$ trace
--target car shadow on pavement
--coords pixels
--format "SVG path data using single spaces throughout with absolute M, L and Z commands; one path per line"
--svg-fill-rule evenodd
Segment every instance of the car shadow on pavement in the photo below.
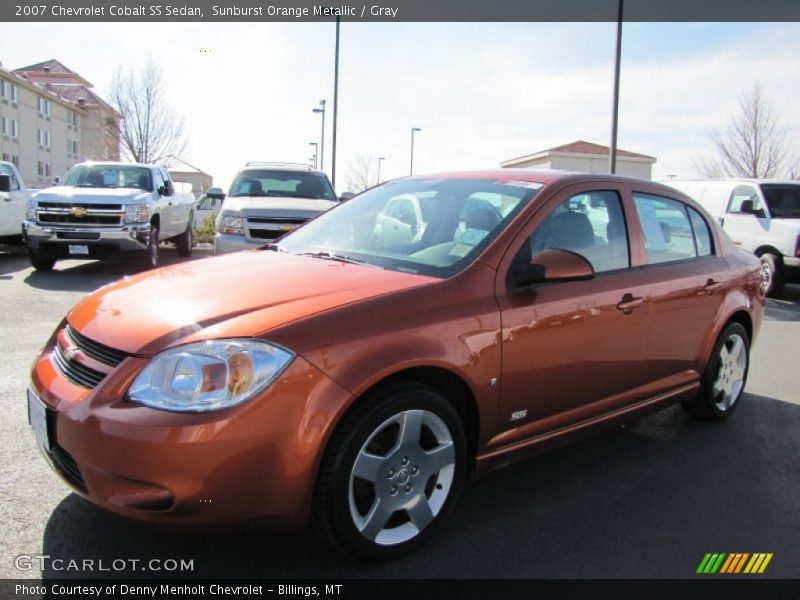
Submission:
M 767 309 L 765 319 L 772 321 L 800 321 L 800 284 L 787 285 L 783 293 L 780 298 L 771 298 L 767 299 Z
M 12 278 L 10 274 L 18 272 L 30 267 L 30 263 L 28 260 L 24 246 L 18 245 L 12 245 L 0 244 L 0 280 L 6 280 Z
M 254 530 L 242 533 L 205 533 L 141 524 L 110 515 L 71 493 L 52 512 L 44 532 L 43 553 L 59 559 L 101 559 L 107 567 L 120 558 L 141 560 L 137 569 L 105 572 L 72 572 L 46 568 L 42 578 L 71 577 L 313 578 L 690 578 L 706 552 L 774 552 L 766 577 L 797 577 L 800 481 L 795 467 L 800 448 L 800 405 L 748 393 L 733 416 L 722 424 L 693 421 L 676 405 L 628 425 L 500 470 L 466 489 L 449 520 L 415 554 L 387 563 L 363 563 L 343 557 L 308 533 L 278 534 Z M 192 572 L 141 572 L 141 565 L 152 559 L 193 560 Z
M 123 277 L 147 271 L 143 258 L 132 259 L 83 261 L 69 260 L 57 262 L 53 271 L 31 271 L 24 280 L 26 284 L 39 289 L 57 291 L 80 291 L 89 292 Z M 193 260 L 211 257 L 211 251 L 206 249 L 194 249 L 191 258 L 178 257 L 175 247 L 161 245 L 160 251 L 160 266 L 167 266 Z

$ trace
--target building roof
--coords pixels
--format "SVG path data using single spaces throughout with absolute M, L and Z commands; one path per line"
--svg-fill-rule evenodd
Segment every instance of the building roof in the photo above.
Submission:
M 30 75 L 45 74 L 60 76 L 64 79 L 70 79 L 76 82 L 84 85 L 88 87 L 93 87 L 91 83 L 76 72 L 71 70 L 58 60 L 53 59 L 16 69 L 15 72 L 21 75 L 30 77 Z
M 610 147 L 582 140 L 578 140 L 570 143 L 543 150 L 527 155 L 507 160 L 501 163 L 501 166 L 512 165 L 522 162 L 544 157 L 548 155 L 557 154 L 592 155 L 610 156 Z M 654 157 L 617 148 L 617 157 L 640 159 L 655 162 L 656 160 Z
M 29 80 L 13 70 L 9 70 L 3 67 L 0 62 L 0 73 L 15 84 L 23 86 L 38 93 L 46 92 L 50 99 L 72 109 L 78 109 L 81 114 L 83 114 L 83 107 L 79 105 L 77 106 L 72 102 L 59 96 L 55 91 L 45 89 L 44 87 Z
M 189 173 L 195 172 L 209 177 L 212 175 L 176 156 L 169 156 L 168 158 L 171 164 L 168 170 L 172 172 Z

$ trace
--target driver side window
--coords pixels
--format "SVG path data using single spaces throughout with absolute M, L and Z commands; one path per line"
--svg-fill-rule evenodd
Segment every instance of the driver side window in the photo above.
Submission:
M 562 249 L 581 255 L 591 263 L 596 274 L 630 267 L 629 247 L 626 224 L 619 194 L 615 191 L 602 190 L 586 192 L 572 196 L 556 207 L 531 235 L 528 244 L 520 251 L 528 253 L 528 261 L 543 251 L 549 249 Z

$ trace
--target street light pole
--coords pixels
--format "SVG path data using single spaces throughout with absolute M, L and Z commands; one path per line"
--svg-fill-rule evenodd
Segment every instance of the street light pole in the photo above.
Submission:
M 413 175 L 413 171 L 414 149 L 414 140 L 415 132 L 421 132 L 421 129 L 415 127 L 411 129 L 411 140 L 410 163 L 410 175 Z
M 318 143 L 316 142 L 311 142 L 308 144 L 314 147 L 314 157 L 313 155 L 314 161 L 314 168 L 317 169 L 317 165 L 318 165 L 317 161 L 318 153 Z
M 325 125 L 325 110 L 326 100 L 320 100 L 320 108 L 313 108 L 311 112 L 317 113 L 321 113 L 321 138 L 319 152 L 319 166 L 320 170 L 324 170 L 324 147 Z
M 623 0 L 618 0 L 618 10 L 615 63 L 613 100 L 612 119 L 612 127 L 609 170 L 611 174 L 616 174 L 617 150 L 618 124 L 619 100 L 620 74 L 623 12 Z
M 380 183 L 380 179 L 381 163 L 386 159 L 383 157 L 378 157 L 377 176 L 377 182 L 375 183 L 379 184 Z
M 333 122 L 332 145 L 332 157 L 331 180 L 332 185 L 335 190 L 336 174 L 336 160 L 337 138 L 338 108 L 338 95 L 339 73 L 339 53 L 340 31 L 340 17 L 336 16 L 335 54 L 335 67 L 334 90 Z

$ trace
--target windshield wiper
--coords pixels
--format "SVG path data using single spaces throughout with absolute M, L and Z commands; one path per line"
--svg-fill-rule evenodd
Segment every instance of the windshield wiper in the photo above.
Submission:
M 89 183 L 81 183 L 79 184 L 78 184 L 74 187 L 90 188 L 97 187 L 93 184 Z
M 311 251 L 309 252 L 300 252 L 295 254 L 328 260 L 361 265 L 378 268 L 381 268 L 376 265 L 371 264 L 361 259 L 339 254 L 333 253 L 329 251 Z

